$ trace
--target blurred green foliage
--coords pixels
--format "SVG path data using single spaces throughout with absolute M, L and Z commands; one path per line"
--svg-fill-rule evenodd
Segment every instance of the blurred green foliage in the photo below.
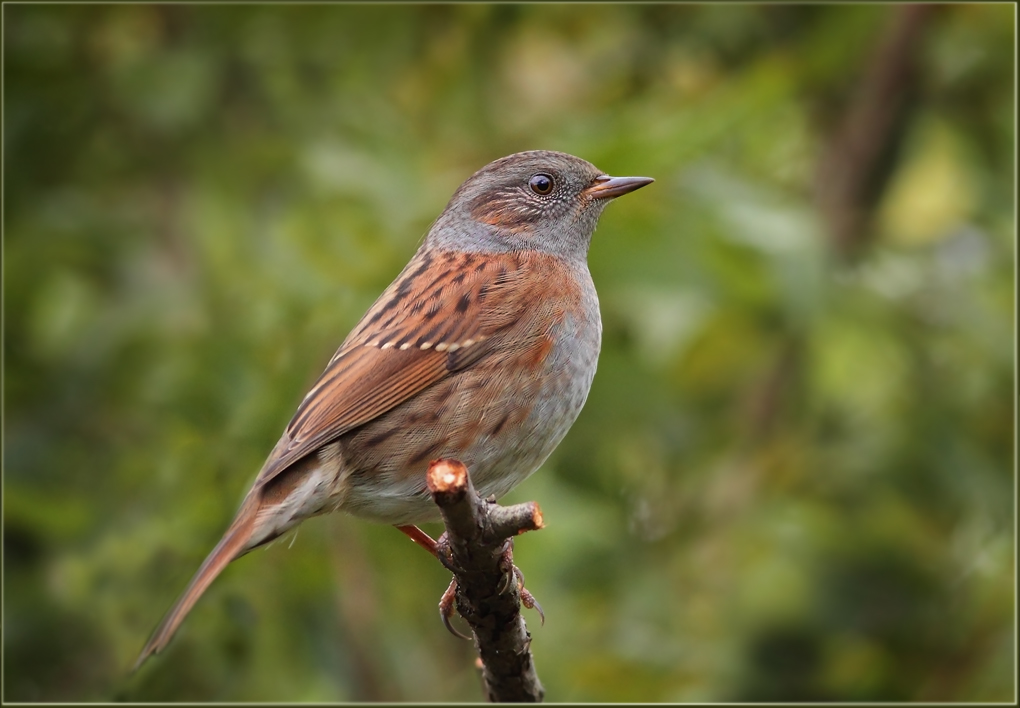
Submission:
M 148 634 L 217 539 L 307 387 L 352 325 L 401 268 L 458 183 L 489 160 L 526 148 L 560 149 L 582 156 L 611 173 L 653 175 L 656 184 L 608 208 L 589 260 L 604 310 L 604 350 L 590 400 L 570 435 L 545 467 L 506 500 L 539 500 L 549 527 L 518 540 L 516 557 L 549 620 L 528 616 L 539 673 L 551 701 L 843 700 L 1008 701 L 1015 697 L 1015 381 L 1015 6 L 1007 4 L 940 5 L 921 42 L 911 120 L 874 210 L 874 237 L 857 259 L 838 259 L 813 197 L 820 151 L 897 8 L 892 5 L 20 5 L 4 6 L 4 699 L 11 701 L 479 700 L 471 646 L 446 634 L 435 610 L 447 573 L 394 530 L 338 516 L 307 521 L 299 534 L 236 562 L 204 597 L 169 650 L 131 677 L 126 672 Z

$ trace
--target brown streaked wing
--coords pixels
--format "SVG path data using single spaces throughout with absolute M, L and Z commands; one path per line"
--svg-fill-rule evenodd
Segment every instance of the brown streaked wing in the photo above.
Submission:
M 515 323 L 523 314 L 530 288 L 525 281 L 541 277 L 526 266 L 525 259 L 509 255 L 479 257 L 475 254 L 427 253 L 417 255 L 359 322 L 300 405 L 256 480 L 256 486 L 263 486 L 291 464 L 349 431 L 380 416 L 446 376 L 481 358 L 489 351 L 490 337 Z

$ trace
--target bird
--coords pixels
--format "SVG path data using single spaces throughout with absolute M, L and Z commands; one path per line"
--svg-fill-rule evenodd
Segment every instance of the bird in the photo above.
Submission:
M 502 157 L 479 169 L 459 186 L 409 262 L 344 340 L 297 409 L 242 502 L 231 524 L 142 649 L 133 670 L 165 648 L 201 595 L 231 561 L 275 539 L 309 517 L 336 511 L 395 526 L 426 548 L 428 537 L 416 526 L 440 518 L 426 488 L 426 470 L 431 459 L 457 459 L 470 469 L 473 483 L 482 497 L 501 497 L 539 468 L 567 433 L 582 409 L 596 372 L 602 329 L 598 298 L 587 264 L 590 241 L 606 203 L 655 181 L 649 177 L 611 177 L 587 161 L 559 151 L 533 150 Z

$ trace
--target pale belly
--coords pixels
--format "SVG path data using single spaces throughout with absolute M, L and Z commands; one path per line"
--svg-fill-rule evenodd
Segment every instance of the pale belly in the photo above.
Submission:
M 415 524 L 438 520 L 439 514 L 424 485 L 429 461 L 440 458 L 458 459 L 468 467 L 475 488 L 484 496 L 501 497 L 537 470 L 564 437 L 582 409 L 595 374 L 601 338 L 601 325 L 597 312 L 589 322 L 565 321 L 537 376 L 504 376 L 499 372 L 473 371 L 458 373 L 324 449 L 319 458 L 337 474 L 331 507 L 368 519 L 391 524 Z

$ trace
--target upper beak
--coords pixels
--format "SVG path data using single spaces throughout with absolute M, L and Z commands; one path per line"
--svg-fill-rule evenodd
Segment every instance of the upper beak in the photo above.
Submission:
M 647 177 L 613 177 L 606 175 L 601 175 L 595 179 L 595 183 L 586 190 L 589 197 L 595 199 L 605 199 L 614 198 L 633 191 L 654 182 L 654 179 Z

